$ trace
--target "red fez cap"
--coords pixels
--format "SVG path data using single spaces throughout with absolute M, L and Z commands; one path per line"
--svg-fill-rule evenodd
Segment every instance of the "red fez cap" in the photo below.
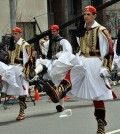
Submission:
M 84 8 L 84 12 L 91 11 L 89 12 L 97 13 L 97 11 L 95 7 L 92 6 L 88 6 Z
M 59 30 L 59 26 L 57 25 L 53 25 L 49 28 L 52 30 Z
M 17 32 L 22 33 L 22 29 L 18 27 L 16 27 L 12 29 L 12 32 Z

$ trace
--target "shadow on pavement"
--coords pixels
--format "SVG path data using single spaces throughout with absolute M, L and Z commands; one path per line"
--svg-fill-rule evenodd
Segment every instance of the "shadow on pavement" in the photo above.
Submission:
M 30 118 L 43 117 L 52 116 L 50 115 L 59 114 L 56 112 L 51 112 L 53 113 L 48 113 L 38 114 L 30 115 L 26 116 L 25 121 L 26 119 Z M 14 118 L 14 120 L 4 121 L 5 122 L 0 122 L 0 126 L 10 125 L 11 124 L 23 122 L 25 120 L 18 121 L 17 122 Z

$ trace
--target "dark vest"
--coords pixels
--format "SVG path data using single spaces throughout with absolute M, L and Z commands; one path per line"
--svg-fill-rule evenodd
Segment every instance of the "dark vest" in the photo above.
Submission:
M 53 38 L 49 41 L 49 47 L 47 57 L 48 59 L 52 59 L 52 55 L 57 55 L 55 54 L 63 50 L 62 46 L 60 44 L 60 40 L 64 38 L 62 37 L 58 35 L 59 36 L 57 36 Z

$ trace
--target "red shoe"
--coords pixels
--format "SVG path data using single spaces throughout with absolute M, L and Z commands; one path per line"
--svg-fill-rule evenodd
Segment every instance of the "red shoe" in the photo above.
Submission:
M 25 116 L 18 116 L 16 119 L 18 121 L 26 119 L 25 118 Z

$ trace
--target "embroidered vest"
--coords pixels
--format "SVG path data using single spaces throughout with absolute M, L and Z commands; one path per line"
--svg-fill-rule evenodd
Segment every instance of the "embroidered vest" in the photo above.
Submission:
M 52 55 L 57 55 L 55 54 L 63 50 L 61 44 L 60 46 L 60 41 L 55 42 L 54 40 L 52 43 Z
M 28 46 L 26 45 L 26 41 L 24 40 L 22 40 L 22 45 L 20 45 L 16 44 L 15 46 L 15 50 L 11 51 L 10 54 L 10 64 L 23 64 L 23 49 L 22 51 L 23 45 L 24 45 Z M 26 52 L 28 52 L 28 55 L 30 52 L 31 54 L 30 49 Z M 27 51 L 27 47 L 26 48 Z
M 100 56 L 99 42 L 98 37 L 98 30 L 100 26 L 99 26 L 97 27 L 96 27 L 92 29 L 90 29 L 90 30 L 85 32 L 85 36 L 83 37 L 81 37 L 80 44 L 81 54 L 85 56 L 85 57 L 92 56 L 96 56 L 94 53 L 94 52 L 98 54 Z
M 112 40 L 110 35 L 108 31 L 105 27 L 101 26 L 97 26 L 96 28 L 90 29 L 90 30 L 85 32 L 85 36 L 83 37 L 81 37 L 80 44 L 81 51 L 81 55 L 84 55 L 85 57 L 98 56 L 100 57 L 100 51 L 99 44 L 98 31 L 98 29 L 101 33 L 106 39 L 108 43 L 108 47 L 109 49 L 108 54 L 105 55 L 105 57 L 103 57 L 102 61 L 102 65 L 100 66 L 108 68 L 110 72 L 111 70 L 112 72 L 112 67 L 113 55 L 114 55 L 113 51 Z

